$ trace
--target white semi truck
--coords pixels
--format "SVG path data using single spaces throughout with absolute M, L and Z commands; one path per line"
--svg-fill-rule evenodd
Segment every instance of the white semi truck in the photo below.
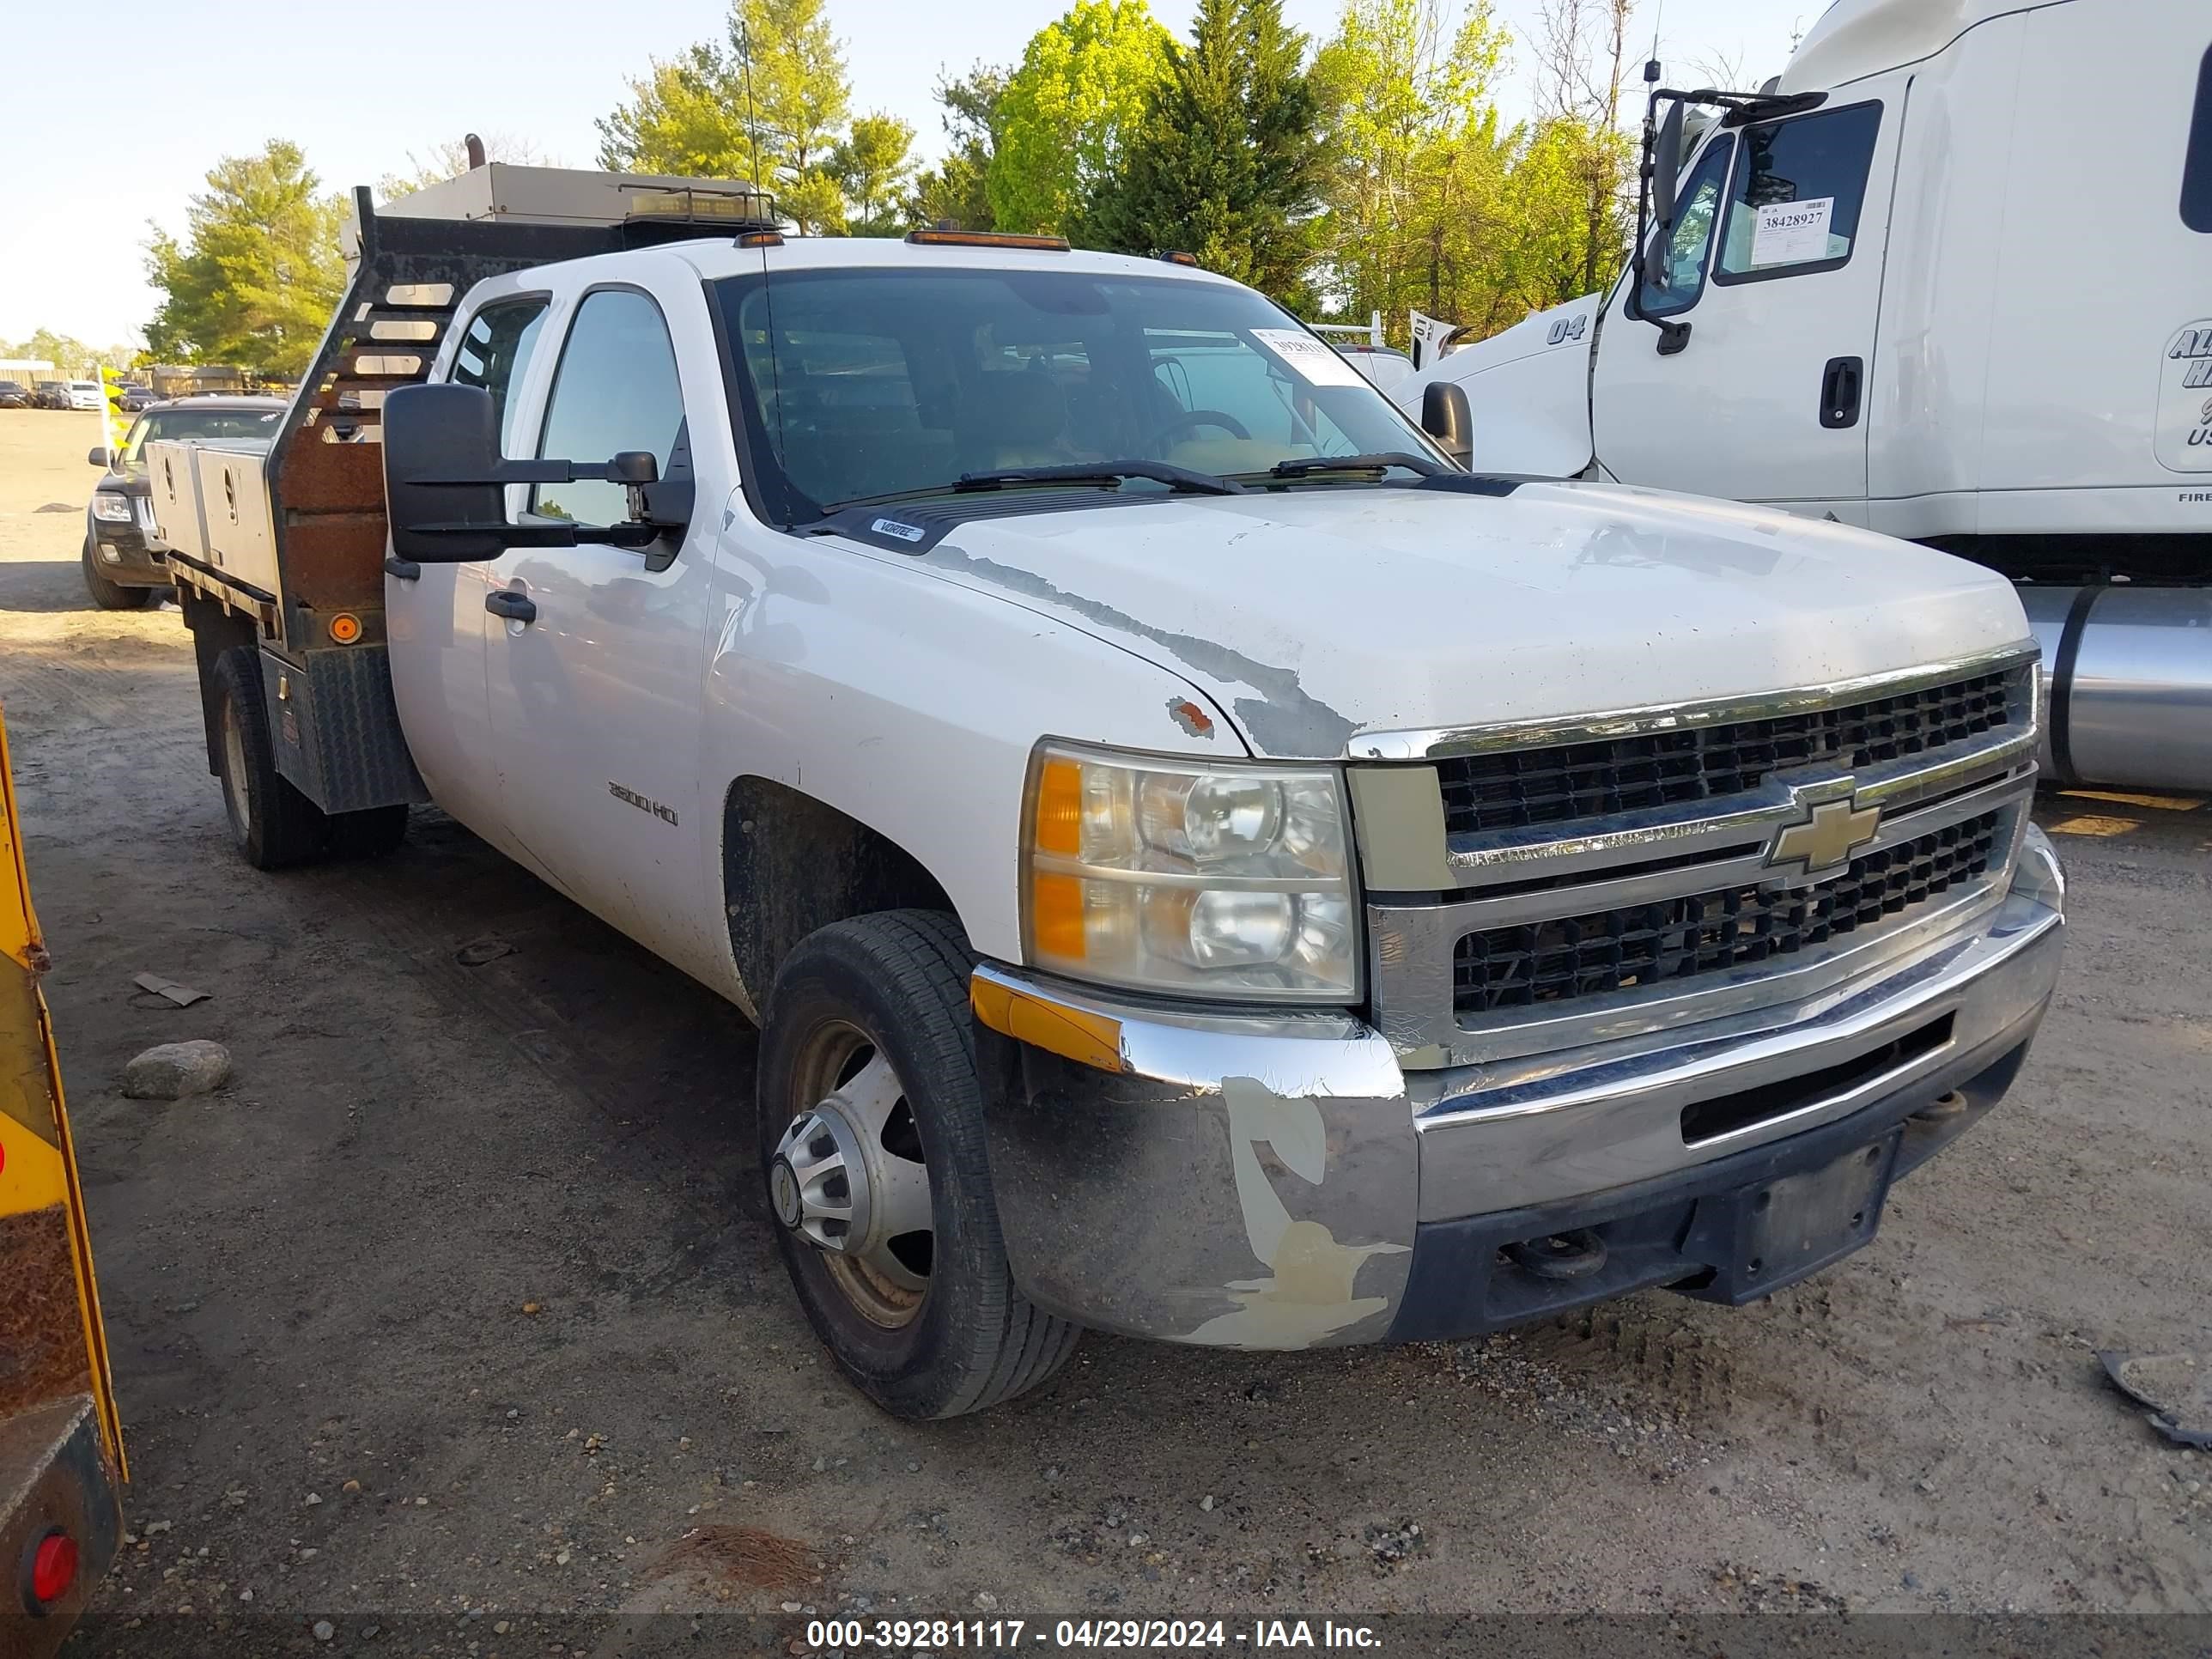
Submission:
M 1975 1123 L 2014 1078 L 2052 990 L 2063 938 L 2063 880 L 2030 816 L 2039 713 L 2033 638 L 2010 585 L 1973 564 L 1853 528 L 1601 484 L 1514 483 L 1457 471 L 1340 356 L 1259 294 L 1179 262 L 1079 253 L 1053 240 L 920 231 L 902 240 L 787 239 L 773 226 L 606 213 L 441 220 L 429 191 L 380 216 L 361 198 L 354 286 L 268 454 L 185 455 L 161 525 L 200 660 L 210 757 L 241 851 L 262 867 L 398 843 L 411 803 L 428 802 L 713 989 L 763 1028 L 757 1077 L 728 1079 L 733 1125 L 757 1124 L 762 1188 L 799 1300 L 848 1376 L 892 1412 L 932 1417 L 988 1407 L 1050 1376 L 1085 1327 L 1252 1350 L 1470 1334 L 1653 1285 L 1741 1304 L 1869 1243 L 1892 1182 Z
M 2051 690 L 2045 772 L 2064 781 L 2212 790 L 2212 8 L 2201 0 L 1836 0 L 1762 96 L 1688 95 L 1712 120 L 1685 159 L 1679 120 L 1660 122 L 1651 163 L 1660 210 L 1637 274 L 1449 356 L 1390 393 L 1407 410 L 1430 404 L 1470 441 L 1474 465 L 1505 472 L 1596 477 L 1746 500 L 1917 540 L 1972 558 L 2014 580 L 2043 652 Z

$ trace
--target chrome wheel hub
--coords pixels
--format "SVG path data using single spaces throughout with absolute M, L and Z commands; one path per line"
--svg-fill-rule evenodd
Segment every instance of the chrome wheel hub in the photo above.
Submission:
M 833 1102 L 827 1101 L 794 1120 L 785 1132 L 769 1168 L 771 1202 L 781 1222 L 822 1249 L 847 1253 L 866 1239 L 870 1211 L 867 1164 L 854 1129 Z
M 770 1201 L 781 1224 L 824 1253 L 834 1280 L 858 1312 L 875 1324 L 895 1328 L 912 1321 L 927 1291 L 934 1240 L 929 1179 L 915 1121 L 900 1079 L 882 1052 L 858 1029 L 841 1023 L 829 1026 L 814 1039 L 794 1080 L 807 1092 L 826 1087 L 828 1091 L 798 1110 L 777 1143 L 765 1171 Z

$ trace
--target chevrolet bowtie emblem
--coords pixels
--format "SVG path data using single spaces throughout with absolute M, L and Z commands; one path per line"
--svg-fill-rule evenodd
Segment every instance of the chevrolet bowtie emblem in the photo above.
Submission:
M 1798 863 L 1808 874 L 1843 864 L 1857 850 L 1875 839 L 1881 817 L 1880 807 L 1856 808 L 1849 797 L 1823 801 L 1810 807 L 1804 819 L 1784 826 L 1775 835 L 1765 861 L 1771 867 Z

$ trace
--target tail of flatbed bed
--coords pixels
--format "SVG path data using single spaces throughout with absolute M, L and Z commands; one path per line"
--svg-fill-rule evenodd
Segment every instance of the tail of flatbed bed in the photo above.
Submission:
M 427 379 L 461 302 L 475 283 L 500 274 L 632 246 L 745 228 L 754 220 L 662 216 L 609 222 L 524 222 L 507 218 L 448 219 L 377 213 L 367 188 L 356 190 L 349 285 L 265 455 L 149 445 L 157 513 L 167 514 L 157 528 L 196 646 L 211 771 L 219 770 L 222 734 L 213 666 L 227 650 L 248 646 L 258 652 L 276 773 L 325 814 L 350 814 L 428 799 L 399 727 L 391 688 L 384 603 L 388 536 L 381 464 L 380 410 L 389 392 Z M 670 182 L 640 179 L 645 189 Z

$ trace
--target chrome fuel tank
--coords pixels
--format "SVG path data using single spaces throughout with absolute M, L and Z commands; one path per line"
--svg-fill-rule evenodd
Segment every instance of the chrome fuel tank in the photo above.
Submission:
M 2043 653 L 2047 714 L 2042 764 L 2046 777 L 2059 781 L 2168 790 L 2212 791 L 2212 588 L 2124 585 L 2074 587 L 2027 584 L 2018 590 Z

